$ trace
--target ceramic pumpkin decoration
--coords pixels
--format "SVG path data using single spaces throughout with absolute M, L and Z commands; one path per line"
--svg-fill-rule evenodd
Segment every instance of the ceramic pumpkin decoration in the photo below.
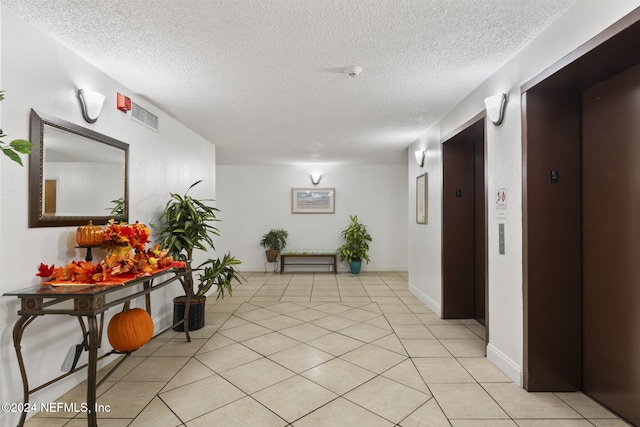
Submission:
M 78 227 L 76 234 L 76 241 L 79 246 L 100 246 L 103 242 L 104 236 L 104 232 L 101 226 L 95 225 L 92 224 L 92 221 L 88 221 L 90 222 L 86 225 Z
M 154 330 L 154 326 L 152 318 L 144 309 L 140 308 L 129 309 L 129 302 L 127 302 L 123 311 L 117 314 L 110 320 L 107 331 L 108 340 L 112 347 L 119 352 L 129 352 L 140 348 L 152 338 Z

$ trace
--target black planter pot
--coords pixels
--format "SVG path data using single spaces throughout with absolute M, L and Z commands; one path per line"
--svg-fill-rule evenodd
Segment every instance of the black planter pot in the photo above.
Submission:
M 203 328 L 205 323 L 205 312 L 206 296 L 202 296 L 198 297 L 192 297 L 190 302 L 189 317 L 189 331 L 194 331 Z M 186 306 L 186 296 L 175 297 L 174 300 L 173 324 L 174 324 L 183 319 Z M 184 324 L 182 323 L 172 328 L 176 331 L 184 332 Z

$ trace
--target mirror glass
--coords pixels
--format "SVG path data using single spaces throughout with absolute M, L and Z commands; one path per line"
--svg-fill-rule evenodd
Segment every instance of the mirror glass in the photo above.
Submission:
M 30 166 L 30 227 L 49 226 L 84 225 L 90 220 L 95 224 L 104 224 L 111 218 L 121 221 L 128 221 L 128 190 L 127 186 L 128 156 L 128 144 L 122 142 L 71 123 L 42 114 L 32 110 L 31 125 L 31 142 L 35 144 L 32 152 Z

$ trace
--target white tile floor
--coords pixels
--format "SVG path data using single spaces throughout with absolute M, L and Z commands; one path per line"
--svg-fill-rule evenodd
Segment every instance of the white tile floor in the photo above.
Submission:
M 192 332 L 192 343 L 187 343 L 182 334 L 169 330 L 129 357 L 98 391 L 98 403 L 112 407 L 109 413 L 99 413 L 99 426 L 257 426 L 261 427 L 372 426 L 537 427 L 621 426 L 628 425 L 581 393 L 529 393 L 516 386 L 484 357 L 484 328 L 474 321 L 441 320 L 408 292 L 406 274 L 394 272 L 364 273 L 360 275 L 297 273 L 283 275 L 259 272 L 246 274 L 247 282 L 237 287 L 231 298 L 209 304 L 205 328 Z M 82 413 L 37 414 L 26 422 L 29 427 L 87 425 Z M 81 384 L 57 401 L 84 403 L 85 385 Z

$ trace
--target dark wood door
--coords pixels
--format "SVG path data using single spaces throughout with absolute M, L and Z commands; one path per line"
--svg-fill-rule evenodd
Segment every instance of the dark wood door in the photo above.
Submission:
M 484 120 L 480 120 L 445 142 L 443 146 L 443 269 L 442 312 L 443 318 L 475 318 L 484 324 L 486 316 L 486 267 L 486 199 L 484 169 Z
M 640 66 L 635 66 L 583 91 L 582 111 L 583 229 L 583 386 L 585 392 L 635 425 L 640 425 Z
M 51 215 L 55 215 L 57 211 L 57 180 L 45 180 L 44 199 L 44 214 Z

